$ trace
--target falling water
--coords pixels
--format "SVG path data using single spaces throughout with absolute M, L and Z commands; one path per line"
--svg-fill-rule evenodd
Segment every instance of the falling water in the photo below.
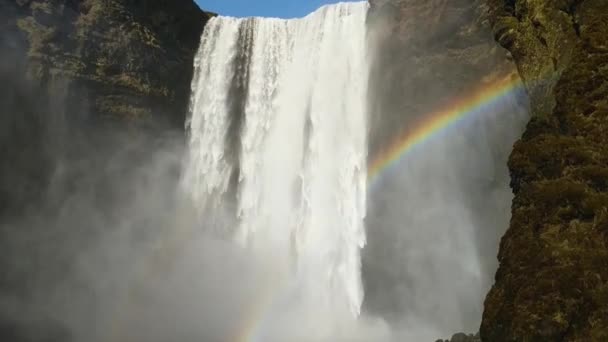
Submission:
M 207 24 L 195 62 L 195 75 L 192 85 L 191 116 L 189 121 L 190 153 L 184 182 L 198 206 L 207 228 L 229 236 L 238 244 L 250 250 L 263 252 L 277 260 L 283 260 L 283 270 L 290 278 L 285 301 L 297 301 L 297 306 L 314 305 L 315 311 L 338 310 L 353 318 L 359 315 L 363 298 L 360 252 L 366 241 L 363 222 L 366 211 L 366 168 L 367 146 L 366 108 L 367 74 L 365 21 L 368 5 L 362 2 L 327 6 L 304 18 L 294 20 L 216 17 Z

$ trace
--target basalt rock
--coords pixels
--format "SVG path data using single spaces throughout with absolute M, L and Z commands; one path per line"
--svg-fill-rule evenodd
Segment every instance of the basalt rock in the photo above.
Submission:
M 531 0 L 491 0 L 490 20 L 497 40 L 511 52 L 531 98 L 533 116 L 521 140 L 515 144 L 509 163 L 514 194 L 511 226 L 501 242 L 499 256 L 500 266 L 492 289 L 486 299 L 481 334 L 483 341 L 608 341 L 608 2 L 601 0 L 567 0 L 553 1 Z

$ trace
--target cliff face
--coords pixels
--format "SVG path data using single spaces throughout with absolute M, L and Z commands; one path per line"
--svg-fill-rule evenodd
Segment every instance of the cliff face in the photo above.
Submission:
M 502 240 L 499 253 L 500 267 L 496 275 L 496 283 L 487 297 L 481 332 L 482 340 L 490 341 L 608 341 L 608 3 L 603 0 L 571 0 L 553 1 L 531 0 L 492 0 L 490 17 L 497 40 L 511 52 L 531 97 L 533 117 L 520 141 L 515 145 L 509 163 L 515 197 L 510 228 Z
M 372 136 L 391 136 L 403 128 L 404 113 L 414 117 L 427 114 L 441 104 L 467 94 L 472 88 L 481 87 L 508 75 L 518 77 L 515 67 L 506 51 L 496 44 L 492 36 L 487 15 L 487 7 L 484 1 L 456 0 L 370 0 L 371 7 L 369 25 L 377 45 L 371 72 L 371 83 L 372 91 L 383 95 L 372 98 L 371 113 L 383 113 L 382 117 L 372 116 Z M 380 147 L 377 141 L 373 141 L 371 155 Z M 375 130 L 383 134 L 374 134 Z
M 69 81 L 69 95 L 81 96 L 80 102 L 93 117 L 115 117 L 126 120 L 151 123 L 160 119 L 182 126 L 189 92 L 193 56 L 198 46 L 201 32 L 209 15 L 203 12 L 190 0 L 168 1 L 135 1 L 129 0 L 95 1 L 91 0 L 73 1 L 18 0 L 3 2 L 2 13 L 7 16 L 2 33 L 5 43 L 22 45 L 24 56 L 27 60 L 27 77 L 46 83 L 59 79 Z
M 485 38 L 485 21 L 489 20 L 497 41 L 510 52 L 529 94 L 532 117 L 522 138 L 514 146 L 509 163 L 514 198 L 510 228 L 502 239 L 499 255 L 500 267 L 496 275 L 495 284 L 486 299 L 481 334 L 483 341 L 600 341 L 608 339 L 608 144 L 606 132 L 608 112 L 608 9 L 604 0 L 565 0 L 561 1 L 519 0 L 457 1 L 371 0 L 373 15 L 388 23 L 379 30 L 381 54 L 372 68 L 372 85 L 380 88 L 386 95 L 373 104 L 372 112 L 394 113 L 372 123 L 372 136 L 393 135 L 403 112 L 424 113 L 438 101 L 482 80 L 484 76 L 510 72 L 510 64 L 500 50 Z M 383 144 L 372 139 L 372 153 Z
M 118 225 L 116 217 L 132 203 L 140 182 L 152 182 L 147 173 L 160 172 L 154 162 L 163 153 L 169 156 L 162 169 L 168 176 L 160 178 L 167 183 L 175 182 L 183 137 L 184 120 L 187 110 L 194 55 L 198 47 L 201 33 L 209 15 L 200 10 L 192 0 L 151 1 L 145 0 L 2 0 L 0 6 L 0 178 L 0 341 L 69 341 L 66 330 L 46 316 L 50 316 L 35 299 L 49 297 L 53 290 L 71 274 L 81 255 L 102 232 L 108 232 Z
M 59 160 L 66 156 L 74 160 L 94 155 L 94 149 L 110 145 L 115 139 L 112 134 L 119 133 L 155 136 L 174 129 L 182 130 L 188 102 L 193 60 L 203 28 L 209 17 L 191 0 L 167 1 L 145 1 L 123 0 L 101 1 L 85 0 L 81 1 L 11 0 L 0 2 L 0 81 L 4 84 L 1 95 L 0 148 L 3 154 L 0 171 L 0 217 L 33 205 L 45 190 Z
M 482 311 L 482 298 L 491 286 L 491 280 L 497 266 L 496 255 L 500 238 L 507 228 L 508 218 L 503 208 L 509 204 L 508 175 L 506 167 L 486 167 L 490 165 L 505 164 L 511 149 L 510 143 L 498 142 L 511 139 L 510 135 L 524 124 L 527 102 L 524 92 L 513 92 L 512 105 L 520 110 L 520 115 L 514 114 L 514 108 L 491 108 L 465 124 L 464 130 L 442 130 L 443 138 L 435 139 L 416 151 L 416 157 L 399 163 L 398 171 L 383 177 L 381 190 L 376 184 L 370 199 L 366 224 L 369 242 L 363 252 L 363 269 L 367 309 L 397 320 L 409 312 L 421 321 L 437 326 L 446 335 L 461 330 L 477 331 Z M 517 71 L 507 51 L 495 42 L 487 16 L 488 8 L 484 1 L 456 0 L 372 0 L 368 21 L 373 49 L 370 83 L 371 145 L 369 154 L 372 159 L 419 122 L 433 118 L 440 109 L 453 108 L 452 104 L 507 77 L 518 78 Z M 482 276 L 470 281 L 472 286 L 450 286 L 449 273 L 460 279 L 466 271 L 458 274 L 459 265 L 434 259 L 433 255 L 467 254 L 459 249 L 457 239 L 468 235 L 471 228 L 471 245 L 479 255 Z M 409 260 L 407 252 L 415 249 L 416 239 L 426 239 L 444 247 L 442 251 L 433 251 L 430 246 L 411 257 L 426 265 L 423 278 L 406 267 L 385 267 L 397 260 Z M 410 211 L 428 199 L 429 207 L 436 206 L 445 209 L 437 202 L 446 200 L 445 211 L 438 210 L 427 213 L 447 228 L 435 236 L 423 227 L 425 222 L 412 220 L 409 216 L 426 217 Z M 449 209 L 471 212 L 472 224 L 466 227 L 456 227 L 458 219 L 450 214 Z M 419 187 L 413 184 L 408 188 L 405 174 L 413 174 L 417 170 L 424 170 Z M 409 224 L 416 225 L 420 233 L 412 233 L 411 239 L 405 236 Z M 466 147 L 461 148 L 451 134 L 466 137 Z M 456 143 L 454 149 L 438 144 L 441 139 Z M 443 301 L 442 307 L 434 308 L 424 300 Z M 437 190 L 435 179 L 448 187 Z M 425 284 L 420 279 L 432 279 Z M 429 199 L 431 193 L 438 197 Z M 438 291 L 431 295 L 431 288 Z

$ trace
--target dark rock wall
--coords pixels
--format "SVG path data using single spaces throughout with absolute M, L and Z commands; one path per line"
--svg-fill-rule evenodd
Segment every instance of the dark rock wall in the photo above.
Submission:
M 27 42 L 26 58 L 29 78 L 46 82 L 57 78 L 68 79 L 87 98 L 81 100 L 93 116 L 116 117 L 125 120 L 152 123 L 160 119 L 181 126 L 183 121 L 188 98 L 193 56 L 198 46 L 200 34 L 209 15 L 203 12 L 190 0 L 168 1 L 140 1 L 130 0 L 97 1 L 91 0 L 71 1 L 67 0 L 57 1 L 34 0 L 30 1 L 10 1 L 2 6 L 19 15 L 9 30 L 17 33 L 19 39 Z
M 562 0 L 558 1 L 524 0 L 492 0 L 490 17 L 497 40 L 511 52 L 531 97 L 533 117 L 520 141 L 515 145 L 509 163 L 515 197 L 513 204 L 511 226 L 501 242 L 499 257 L 500 265 L 493 288 L 486 298 L 481 337 L 485 341 L 608 341 L 608 71 L 608 3 L 604 0 Z
M 2 0 L 0 5 L 0 79 L 3 87 L 0 96 L 0 149 L 2 153 L 0 173 L 0 216 L 12 215 L 29 206 L 35 206 L 35 201 L 45 189 L 59 159 L 68 156 L 71 160 L 95 154 L 95 148 L 108 145 L 114 140 L 112 133 L 155 136 L 173 130 L 182 131 L 187 110 L 194 55 L 198 47 L 201 32 L 209 16 L 190 0 L 169 1 L 17 0 Z
M 506 51 L 494 42 L 487 17 L 487 7 L 483 1 L 455 0 L 370 0 L 371 8 L 369 19 L 371 41 L 375 42 L 371 75 L 371 91 L 381 96 L 373 96 L 370 111 L 372 115 L 372 137 L 392 137 L 404 128 L 404 112 L 413 117 L 420 117 L 456 98 L 467 94 L 473 88 L 481 87 L 508 75 L 517 76 L 515 68 Z M 373 138 L 370 154 L 374 155 L 384 142 Z
M 157 158 L 160 150 L 171 156 L 163 169 L 168 194 L 179 170 L 180 153 L 184 138 L 184 121 L 188 106 L 193 60 L 203 28 L 209 17 L 191 0 L 0 0 L 0 270 L 0 341 L 70 341 L 63 328 L 40 311 L 40 306 L 32 302 L 36 295 L 53 293 L 53 286 L 64 281 L 73 266 L 78 263 L 78 253 L 88 248 L 88 243 L 98 238 L 100 231 L 113 229 L 115 222 L 136 194 L 134 184 L 149 182 L 144 172 Z M 153 184 L 158 188 L 166 185 Z
M 370 39 L 373 48 L 370 81 L 370 105 L 371 137 L 370 158 L 375 158 L 384 148 L 417 123 L 453 102 L 506 77 L 518 78 L 517 71 L 507 51 L 495 42 L 488 19 L 488 8 L 484 1 L 456 0 L 371 0 L 371 10 L 368 20 Z M 481 315 L 481 307 L 470 303 L 480 303 L 485 293 L 479 293 L 476 300 L 457 293 L 457 288 L 443 290 L 439 285 L 428 284 L 444 295 L 448 292 L 462 304 L 447 304 L 434 310 L 431 305 L 422 303 L 417 307 L 419 292 L 427 293 L 428 289 L 421 289 L 408 269 L 399 263 L 412 241 L 402 242 L 409 221 L 404 216 L 410 206 L 403 201 L 423 201 L 425 190 L 402 189 L 404 182 L 395 176 L 386 176 L 384 180 L 385 187 L 371 195 L 366 225 L 369 232 L 367 245 L 363 252 L 363 274 L 366 294 L 365 305 L 367 309 L 396 321 L 406 312 L 430 324 L 457 331 L 477 329 Z M 506 167 L 465 172 L 460 165 L 454 165 L 445 173 L 429 166 L 426 182 L 434 177 L 458 178 L 463 194 L 455 199 L 475 215 L 475 235 L 472 242 L 479 254 L 485 283 L 480 285 L 488 290 L 497 265 L 495 257 L 499 240 L 507 226 L 508 218 L 497 224 L 495 203 L 488 194 L 490 189 L 507 181 Z M 469 136 L 470 148 L 478 144 L 487 147 L 495 161 L 488 164 L 504 163 L 512 147 L 489 143 L 500 139 L 501 134 L 490 129 L 485 132 L 492 137 L 480 143 L 475 132 Z M 510 109 L 496 115 L 496 127 L 505 126 L 505 132 L 511 129 L 517 116 Z M 484 164 L 476 159 L 472 150 L 462 152 L 461 162 L 471 156 L 471 168 Z M 512 95 L 520 102 L 522 111 L 526 111 L 527 97 L 522 93 Z M 429 276 L 443 265 L 435 265 L 433 260 L 428 260 Z M 402 163 L 397 173 L 412 172 Z M 483 130 L 488 126 L 480 125 L 470 131 Z M 443 197 L 454 194 L 448 189 L 444 189 Z M 420 157 L 419 164 L 424 164 L 425 159 Z M 484 177 L 472 175 L 477 172 Z M 487 183 L 488 178 L 496 183 Z M 432 192 L 430 185 L 426 190 Z

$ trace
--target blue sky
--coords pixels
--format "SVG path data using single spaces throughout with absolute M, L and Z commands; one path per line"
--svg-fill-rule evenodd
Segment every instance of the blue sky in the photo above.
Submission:
M 195 0 L 202 9 L 208 11 L 215 12 L 221 15 L 241 17 L 250 16 L 276 17 L 287 18 L 301 17 L 306 15 L 323 5 L 333 3 L 344 1 L 354 1 L 352 0 Z

